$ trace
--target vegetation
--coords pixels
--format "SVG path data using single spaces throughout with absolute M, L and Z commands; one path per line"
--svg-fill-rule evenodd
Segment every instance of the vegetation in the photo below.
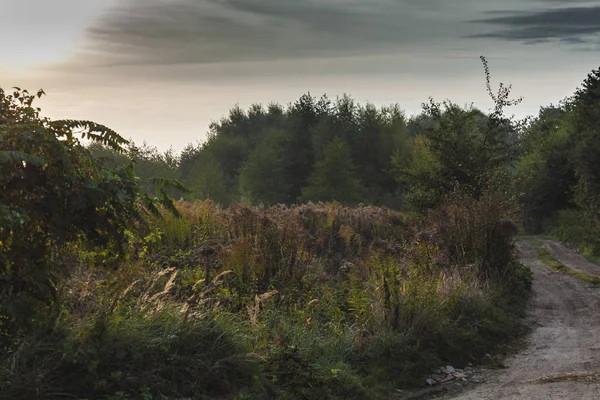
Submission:
M 128 257 L 113 271 L 102 265 L 99 250 L 83 252 L 80 243 L 63 250 L 59 256 L 71 265 L 70 277 L 64 278 L 56 289 L 61 311 L 48 317 L 46 324 L 19 337 L 0 369 L 5 383 L 1 395 L 8 398 L 53 397 L 65 392 L 74 397 L 113 398 L 151 396 L 183 397 L 243 395 L 254 398 L 382 398 L 395 389 L 421 383 L 423 374 L 446 362 L 461 366 L 480 359 L 491 349 L 518 333 L 519 327 L 510 310 L 523 301 L 530 276 L 513 258 L 512 245 L 489 228 L 502 226 L 505 202 L 492 194 L 482 200 L 472 200 L 468 207 L 450 201 L 420 227 L 398 212 L 374 207 L 348 208 L 332 203 L 307 206 L 260 208 L 238 205 L 223 209 L 211 202 L 176 203 L 184 219 L 168 216 L 155 220 L 152 232 L 129 243 Z M 481 258 L 492 245 L 509 257 L 508 264 L 496 257 L 492 264 Z M 473 250 L 467 258 L 460 249 L 467 245 Z M 215 252 L 207 256 L 207 243 Z
M 600 163 L 597 156 L 598 136 L 598 121 L 600 90 L 600 70 L 594 70 L 588 76 L 581 87 L 577 89 L 574 95 L 564 100 L 558 105 L 553 105 L 541 109 L 538 117 L 534 118 L 523 131 L 521 156 L 516 168 L 517 193 L 523 210 L 524 225 L 530 232 L 547 234 L 579 247 L 587 257 L 594 258 L 600 254 L 600 245 L 598 241 L 600 225 L 600 216 L 597 203 L 600 196 Z
M 597 146 L 599 71 L 593 71 L 573 97 L 556 106 L 542 108 L 539 116 L 523 123 L 504 116 L 504 109 L 519 102 L 509 98 L 510 86 L 492 92 L 487 64 L 483 58 L 488 92 L 497 106 L 489 113 L 430 100 L 419 115 L 407 118 L 398 107 L 361 106 L 345 95 L 334 101 L 305 95 L 291 105 L 231 109 L 229 116 L 211 125 L 208 140 L 176 154 L 130 143 L 108 128 L 88 121 L 53 121 L 41 117 L 27 91 L 0 92 L 0 335 L 4 353 L 0 360 L 0 398 L 93 398 L 368 399 L 389 398 L 396 390 L 422 386 L 424 375 L 440 365 L 464 366 L 482 361 L 522 332 L 521 318 L 531 287 L 531 272 L 519 262 L 513 245 L 521 222 L 527 231 L 551 233 L 596 253 L 599 223 Z
M 595 285 L 600 285 L 600 277 L 588 274 L 568 267 L 563 264 L 551 255 L 547 250 L 542 248 L 538 248 L 537 251 L 539 259 L 546 265 L 556 272 L 568 274 L 577 278 L 585 281 Z
M 127 164 L 132 157 L 142 169 L 140 177 L 163 176 L 179 180 L 193 190 L 190 194 L 177 193 L 173 194 L 188 200 L 212 200 L 224 205 L 242 202 L 259 205 L 294 204 L 298 201 L 311 200 L 337 201 L 346 204 L 367 204 L 401 207 L 400 186 L 393 171 L 392 156 L 395 152 L 406 153 L 412 144 L 408 126 L 417 122 L 409 122 L 397 106 L 378 109 L 370 104 L 363 106 L 357 104 L 349 97 L 345 96 L 333 101 L 324 96 L 318 99 L 308 94 L 286 108 L 271 104 L 266 109 L 260 105 L 254 105 L 246 112 L 236 107 L 230 111 L 229 116 L 211 125 L 207 141 L 199 145 L 188 145 L 177 159 L 171 152 L 163 154 L 147 146 L 142 147 L 145 151 L 125 157 L 99 145 L 93 146 L 91 150 L 97 156 L 109 157 L 117 166 Z

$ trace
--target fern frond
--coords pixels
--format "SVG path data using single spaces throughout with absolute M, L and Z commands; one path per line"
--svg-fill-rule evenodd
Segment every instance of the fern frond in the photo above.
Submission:
M 159 188 L 158 191 L 158 197 L 156 201 L 175 216 L 179 218 L 181 215 L 179 211 L 178 211 L 169 195 L 165 192 L 163 188 Z
M 124 146 L 128 144 L 129 142 L 113 130 L 103 125 L 91 121 L 81 120 L 57 120 L 50 122 L 50 127 L 54 129 L 58 137 L 65 136 L 70 139 L 72 138 L 74 130 L 83 130 L 83 132 L 79 132 L 83 137 L 103 144 L 120 153 L 124 153 L 125 151 Z
M 162 177 L 154 177 L 147 180 L 150 181 L 149 182 L 156 185 L 160 188 L 172 188 L 184 193 L 188 194 L 192 192 L 189 188 L 184 185 L 179 181 L 174 179 L 170 179 Z

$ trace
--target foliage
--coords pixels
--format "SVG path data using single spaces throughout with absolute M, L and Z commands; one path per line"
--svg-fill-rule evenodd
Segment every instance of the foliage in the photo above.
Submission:
M 487 61 L 483 58 L 487 89 L 496 106 L 488 115 L 474 108 L 462 108 L 448 101 L 440 104 L 433 101 L 423 105 L 423 112 L 408 120 L 397 105 L 378 108 L 369 103 L 362 105 L 346 94 L 332 101 L 326 96 L 317 99 L 308 93 L 286 107 L 275 104 L 264 107 L 256 103 L 245 111 L 236 105 L 227 116 L 211 124 L 207 139 L 202 144 L 186 146 L 176 163 L 176 178 L 185 184 L 196 188 L 191 196 L 181 195 L 188 199 L 204 199 L 208 197 L 224 205 L 241 201 L 253 204 L 292 204 L 298 201 L 336 200 L 347 205 L 360 203 L 390 206 L 400 209 L 410 205 L 419 212 L 440 204 L 444 195 L 459 186 L 477 196 L 491 183 L 505 185 L 506 178 L 497 176 L 506 173 L 516 158 L 517 140 L 521 125 L 504 116 L 504 109 L 520 102 L 509 98 L 510 88 L 501 84 L 496 94 L 492 92 Z M 336 189 L 329 186 L 339 178 L 335 173 L 347 168 L 344 182 Z M 336 162 L 333 158 L 333 141 L 343 142 L 346 149 L 339 148 Z M 348 160 L 340 160 L 341 153 L 348 154 Z M 341 185 L 346 185 L 345 193 L 334 193 L 341 190 Z M 348 189 L 357 189 L 350 197 Z
M 541 110 L 539 115 L 527 128 L 524 133 L 522 154 L 517 164 L 516 169 L 517 178 L 516 183 L 517 194 L 523 209 L 523 224 L 528 231 L 539 233 L 547 220 L 552 218 L 559 211 L 574 207 L 573 189 L 577 180 L 570 158 L 569 151 L 572 146 L 573 141 L 571 124 L 569 119 L 570 113 L 563 108 L 557 107 L 549 107 Z
M 525 131 L 521 158 L 517 166 L 517 192 L 523 208 L 525 227 L 530 231 L 548 233 L 579 247 L 591 258 L 600 254 L 600 242 L 597 237 L 600 230 L 600 188 L 600 164 L 597 158 L 599 138 L 598 123 L 600 119 L 599 93 L 600 89 L 600 70 L 593 70 L 571 97 L 564 100 L 557 106 L 552 106 L 541 109 L 538 117 L 529 125 Z
M 429 218 L 436 226 L 435 232 L 444 238 L 444 246 L 447 250 L 445 256 L 450 264 L 470 265 L 476 268 L 478 275 L 486 280 L 497 280 L 513 285 L 514 291 L 522 284 L 523 294 L 530 289 L 531 277 L 523 274 L 528 274 L 522 268 L 515 256 L 513 239 L 519 231 L 519 227 L 515 222 L 517 215 L 517 209 L 507 197 L 501 193 L 489 191 L 477 199 L 473 198 L 461 192 L 453 193 L 443 205 L 430 213 Z
M 415 138 L 415 149 L 408 163 L 405 158 L 397 154 L 393 161 L 396 167 L 397 179 L 407 185 L 408 199 L 411 205 L 420 212 L 442 203 L 444 195 L 459 187 L 476 198 L 483 194 L 491 181 L 496 185 L 503 184 L 498 176 L 504 174 L 517 156 L 516 137 L 520 126 L 504 115 L 504 108 L 520 103 L 521 99 L 509 100 L 510 88 L 500 83 L 497 94 L 493 93 L 490 84 L 490 77 L 487 61 L 482 57 L 485 72 L 488 93 L 495 103 L 495 108 L 489 116 L 474 108 L 463 109 L 449 101 L 437 104 L 432 98 L 428 104 L 423 104 L 424 118 L 419 126 L 425 128 Z
M 74 135 L 94 140 L 120 153 L 127 142 L 113 131 L 101 125 L 86 121 L 54 121 L 40 117 L 40 110 L 32 107 L 35 96 L 16 88 L 12 95 L 0 90 L 0 215 L 0 315 L 7 316 L 15 327 L 26 327 L 37 322 L 41 305 L 48 304 L 55 292 L 54 274 L 58 263 L 55 256 L 57 249 L 69 242 L 84 239 L 91 245 L 105 246 L 110 252 L 121 253 L 130 231 L 143 222 L 144 213 L 151 212 L 158 213 L 157 204 L 140 190 L 131 164 L 110 169 L 104 167 L 100 161 L 95 159 Z M 163 190 L 159 199 L 165 206 L 174 208 Z
M 600 218 L 600 163 L 597 156 L 600 150 L 600 129 L 598 128 L 600 121 L 600 69 L 591 72 L 584 81 L 582 87 L 578 89 L 573 97 L 571 107 L 573 108 L 574 140 L 573 153 L 571 158 L 578 180 L 575 189 L 575 199 L 582 213 L 583 221 L 595 234 L 599 233 L 597 226 Z M 600 251 L 600 240 L 590 238 L 595 251 Z
M 365 197 L 365 190 L 356 176 L 356 169 L 353 165 L 349 149 L 346 143 L 340 139 L 336 137 L 329 143 L 323 151 L 322 159 L 317 162 L 312 175 L 309 179 L 309 186 L 303 188 L 302 193 L 301 200 L 330 201 L 336 201 L 350 205 L 356 205 Z
M 336 137 L 345 143 L 347 154 L 351 157 L 354 171 L 347 174 L 355 181 L 352 185 L 368 188 L 359 196 L 350 196 L 348 204 L 356 204 L 358 200 L 374 204 L 399 205 L 399 201 L 395 198 L 400 188 L 392 173 L 391 157 L 395 150 L 408 147 L 406 123 L 404 115 L 397 106 L 378 108 L 370 104 L 361 106 L 348 96 L 343 96 L 334 102 L 323 96 L 320 100 L 308 94 L 286 108 L 273 104 L 266 109 L 259 105 L 253 105 L 246 111 L 236 107 L 231 110 L 229 116 L 211 125 L 208 140 L 199 146 L 190 145 L 182 152 L 179 164 L 179 179 L 190 186 L 195 175 L 204 173 L 193 165 L 204 165 L 206 159 L 216 160 L 223 170 L 225 184 L 230 194 L 229 201 L 249 201 L 254 204 L 270 205 L 280 203 L 291 204 L 299 200 L 319 200 L 332 197 L 331 193 L 323 196 L 316 192 L 312 192 L 316 197 L 307 198 L 302 191 L 313 184 L 309 180 L 317 175 L 329 182 L 336 181 L 332 170 L 317 170 L 324 160 L 324 152 Z M 339 198 L 340 202 L 345 203 L 346 198 Z M 203 199 L 198 193 L 195 198 Z
M 59 256 L 71 265 L 71 273 L 60 281 L 58 299 L 63 312 L 50 326 L 22 338 L 0 366 L 2 396 L 33 393 L 48 397 L 60 391 L 74 397 L 144 396 L 237 395 L 249 398 L 388 398 L 393 388 L 419 386 L 424 373 L 445 363 L 461 366 L 481 358 L 494 347 L 520 332 L 515 314 L 526 297 L 527 276 L 514 264 L 512 241 L 515 231 L 502 229 L 502 217 L 508 211 L 500 198 L 475 200 L 456 197 L 421 225 L 392 210 L 373 207 L 348 208 L 335 203 L 264 208 L 236 205 L 225 209 L 211 202 L 176 202 L 183 219 L 167 217 L 152 222 L 152 233 L 131 243 L 129 260 L 118 261 L 121 267 L 112 272 L 93 264 L 96 252 L 84 252 L 78 243 L 64 249 Z M 208 242 L 214 252 L 204 253 Z M 482 237 L 471 245 L 467 239 Z
M 265 135 L 258 145 L 252 150 L 240 173 L 239 179 L 240 189 L 243 197 L 255 203 L 262 203 L 266 205 L 274 205 L 278 203 L 285 203 L 290 201 L 289 193 L 290 187 L 286 169 L 285 148 L 289 139 L 287 132 L 273 131 Z
M 195 163 L 187 180 L 187 183 L 192 191 L 194 197 L 203 200 L 210 199 L 223 204 L 228 204 L 230 200 L 230 196 L 229 189 L 226 184 L 225 176 L 220 162 L 210 154 L 206 154 L 202 158 Z
M 118 313 L 107 317 L 88 316 L 89 320 L 65 330 L 63 325 L 59 331 L 41 333 L 26 339 L 0 366 L 3 382 L 0 388 L 0 395 L 4 398 L 23 399 L 40 397 L 47 398 L 60 398 L 66 395 L 78 398 L 113 398 L 119 394 L 133 398 L 153 398 L 159 394 L 172 398 L 176 397 L 213 398 L 236 389 L 252 383 L 253 376 L 258 369 L 258 359 L 243 355 L 243 337 L 230 329 L 232 325 L 223 320 L 213 319 L 192 322 L 183 320 L 176 310 L 163 310 L 146 318 L 142 312 L 125 315 Z
M 86 146 L 93 157 L 103 164 L 104 167 L 113 169 L 120 167 L 126 167 L 131 163 L 135 166 L 134 171 L 139 185 L 147 194 L 152 196 L 160 192 L 159 188 L 164 188 L 168 185 L 168 194 L 172 197 L 176 197 L 188 193 L 188 190 L 182 186 L 177 184 L 178 172 L 178 156 L 170 149 L 162 153 L 155 147 L 153 147 L 144 142 L 140 147 L 131 142 L 127 143 L 125 147 L 116 150 L 99 142 L 91 142 Z M 156 178 L 165 179 L 159 183 Z M 163 185 L 168 182 L 169 184 Z

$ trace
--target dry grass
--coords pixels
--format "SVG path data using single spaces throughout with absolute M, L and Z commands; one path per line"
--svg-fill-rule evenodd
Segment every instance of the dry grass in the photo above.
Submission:
M 105 398 L 142 398 L 145 393 L 184 396 L 194 392 L 209 395 L 244 392 L 251 398 L 386 398 L 394 388 L 419 385 L 424 374 L 444 363 L 460 366 L 480 357 L 517 332 L 518 324 L 512 312 L 523 294 L 515 291 L 529 278 L 513 263 L 512 232 L 505 229 L 506 210 L 499 199 L 485 198 L 481 200 L 451 200 L 421 223 L 388 209 L 372 207 L 347 208 L 334 203 L 265 208 L 237 205 L 224 209 L 211 202 L 177 202 L 184 219 L 169 217 L 154 222 L 154 230 L 132 244 L 129 257 L 113 271 L 91 266 L 86 270 L 82 260 L 102 259 L 103 255 L 77 252 L 77 272 L 61 281 L 61 317 L 52 323 L 57 334 L 27 339 L 0 368 L 0 374 L 11 382 L 0 394 L 30 393 L 27 382 L 38 379 L 32 387 L 46 395 L 60 388 L 72 395 Z M 490 250 L 503 253 L 486 260 Z M 154 381 L 148 370 L 161 372 Z

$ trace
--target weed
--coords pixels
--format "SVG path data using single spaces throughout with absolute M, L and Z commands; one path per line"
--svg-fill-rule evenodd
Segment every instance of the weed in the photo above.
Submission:
M 347 208 L 334 203 L 264 208 L 239 205 L 222 208 L 210 202 L 176 203 L 182 218 L 167 217 L 153 222 L 145 236 L 132 241 L 129 257 L 111 260 L 112 269 L 101 268 L 102 255 L 76 242 L 62 249 L 67 268 L 58 285 L 57 311 L 40 331 L 14 339 L 0 366 L 0 398 L 28 398 L 62 396 L 97 398 L 223 397 L 245 399 L 341 399 L 388 398 L 396 389 L 421 386 L 425 374 L 444 363 L 460 366 L 479 360 L 520 332 L 519 315 L 531 284 L 530 270 L 515 262 L 512 225 L 506 218 L 511 209 L 500 197 L 490 195 L 479 200 L 457 195 L 420 222 L 388 209 L 372 207 Z

